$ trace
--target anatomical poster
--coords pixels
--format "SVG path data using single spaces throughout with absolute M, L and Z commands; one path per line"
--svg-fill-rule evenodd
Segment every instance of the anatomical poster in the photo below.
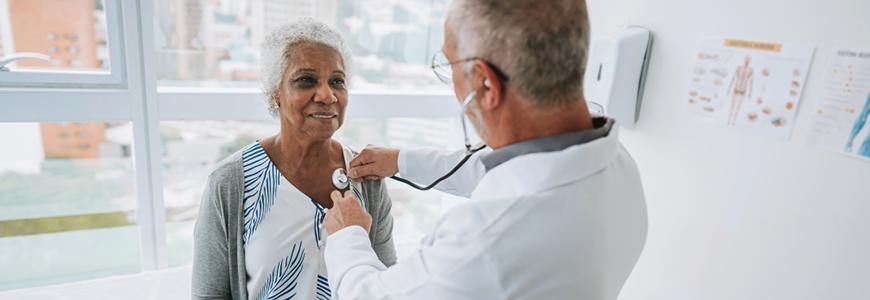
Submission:
M 807 144 L 856 157 L 870 159 L 870 126 L 867 121 L 870 114 L 870 49 L 860 49 L 839 47 L 834 49 L 829 63 L 825 72 L 825 79 L 813 113 L 813 120 L 808 131 Z
M 788 140 L 793 126 L 796 113 L 814 51 L 814 46 L 799 45 L 710 37 L 703 37 L 699 40 L 691 72 L 689 88 L 683 99 L 684 103 L 683 114 L 693 119 L 718 124 L 753 133 L 784 140 Z

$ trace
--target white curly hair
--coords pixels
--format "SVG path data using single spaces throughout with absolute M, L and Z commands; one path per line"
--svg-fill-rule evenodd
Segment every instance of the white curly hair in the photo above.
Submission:
M 341 64 L 347 77 L 344 81 L 349 82 L 352 72 L 353 63 L 351 53 L 342 35 L 336 30 L 321 22 L 309 17 L 305 17 L 290 22 L 284 23 L 272 29 L 267 37 L 261 42 L 260 72 L 259 81 L 265 100 L 268 104 L 270 115 L 275 116 L 279 115 L 273 99 L 277 97 L 284 73 L 297 46 L 302 43 L 309 42 L 324 44 L 334 49 L 341 57 Z

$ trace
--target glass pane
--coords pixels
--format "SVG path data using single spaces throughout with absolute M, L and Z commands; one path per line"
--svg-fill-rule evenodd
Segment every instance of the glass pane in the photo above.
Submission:
M 204 188 L 208 177 L 217 162 L 255 141 L 279 133 L 279 124 L 277 120 L 258 122 L 232 121 L 163 121 L 160 127 L 164 148 L 163 164 L 164 200 L 166 204 L 168 257 L 170 266 L 181 265 L 192 261 L 193 245 L 193 228 Z M 461 127 L 457 119 L 390 118 L 380 119 L 359 119 L 347 119 L 334 138 L 357 150 L 361 149 L 367 144 L 386 145 L 392 147 L 432 147 L 444 149 L 458 149 L 463 147 Z M 386 180 L 393 203 L 392 213 L 395 219 L 394 239 L 400 259 L 405 257 L 417 248 L 422 237 L 431 232 L 440 214 L 464 199 L 435 191 L 421 192 L 393 180 Z
M 339 30 L 345 36 L 354 57 L 356 74 L 351 83 L 353 89 L 371 90 L 388 89 L 425 90 L 449 90 L 451 87 L 440 82 L 429 67 L 433 56 L 443 45 L 443 26 L 447 0 L 256 0 L 250 1 L 234 0 L 212 1 L 188 0 L 155 0 L 155 44 L 158 54 L 158 85 L 163 86 L 214 87 L 238 87 L 257 88 L 259 44 L 270 29 L 283 22 L 306 16 L 315 18 Z
M 0 57 L 14 53 L 33 52 L 51 56 L 50 61 L 32 59 L 20 60 L 10 66 L 10 70 L 16 68 L 29 69 L 44 69 L 109 70 L 109 55 L 107 39 L 107 25 L 104 2 L 100 0 L 6 0 L 0 1 L 0 5 L 8 4 L 8 7 L 0 7 Z M 2 12 L 8 10 L 8 15 Z
M 193 256 L 193 228 L 197 217 L 202 195 L 209 175 L 220 161 L 258 139 L 273 135 L 279 131 L 278 121 L 247 122 L 237 121 L 163 121 L 160 125 L 163 153 L 163 174 L 167 245 L 169 267 L 191 263 Z
M 140 271 L 139 232 L 136 223 L 137 202 L 133 167 L 130 156 L 132 128 L 130 123 L 93 122 L 89 123 L 0 123 L 0 136 L 5 146 L 0 148 L 0 270 L 8 270 L 0 273 L 0 291 L 68 282 Z

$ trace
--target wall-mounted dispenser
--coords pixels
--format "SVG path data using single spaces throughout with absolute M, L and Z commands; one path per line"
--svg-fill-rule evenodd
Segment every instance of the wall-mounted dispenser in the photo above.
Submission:
M 639 113 L 640 105 L 644 87 L 652 42 L 652 35 L 649 30 L 641 27 L 626 25 L 606 34 L 598 35 L 592 37 L 584 79 L 584 94 L 588 105 L 591 111 L 599 110 L 603 114 L 616 119 L 620 125 L 633 129 Z

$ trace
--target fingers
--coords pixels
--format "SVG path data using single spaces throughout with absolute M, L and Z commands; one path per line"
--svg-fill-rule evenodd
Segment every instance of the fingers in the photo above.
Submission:
M 333 210 L 339 206 L 343 206 L 355 204 L 359 207 L 359 201 L 353 192 L 349 190 L 345 191 L 343 195 L 339 190 L 334 190 L 330 195 L 333 202 Z
M 353 192 L 349 190 L 347 190 L 341 198 L 342 205 L 346 205 L 361 206 L 358 199 L 357 198 Z
M 398 166 L 397 161 L 399 150 L 395 149 L 380 147 L 369 145 L 356 156 L 349 164 L 348 176 L 358 182 L 364 180 L 373 180 L 380 179 L 391 176 L 398 173 Z
M 330 195 L 330 196 L 333 201 L 334 202 L 340 200 L 342 197 L 341 192 L 337 190 L 334 190 Z
M 370 144 L 369 144 L 363 149 L 362 149 L 358 155 L 350 161 L 349 166 L 352 169 L 361 165 L 365 165 L 370 164 L 375 162 L 380 153 L 383 148 Z
M 363 165 L 351 168 L 348 173 L 348 176 L 352 178 L 363 178 L 367 176 L 377 176 L 377 172 L 376 172 L 374 164 L 370 164 L 366 165 Z
M 364 149 L 361 152 L 349 162 L 349 167 L 352 169 L 358 166 L 363 165 L 370 164 L 372 160 L 371 158 L 372 154 L 371 155 L 371 151 L 368 147 Z
M 363 178 L 370 179 L 367 176 L 377 175 L 373 164 L 377 161 L 376 157 L 377 155 L 376 146 L 369 145 L 361 151 L 349 164 L 348 176 L 353 179 L 357 179 L 358 182 L 361 182 Z
M 324 225 L 329 236 L 344 228 L 355 225 L 359 225 L 368 232 L 371 226 L 371 216 L 363 210 L 359 202 L 352 191 L 345 191 L 343 194 L 338 191 L 333 191 L 330 196 L 333 201 L 333 208 L 328 211 L 324 219 Z

